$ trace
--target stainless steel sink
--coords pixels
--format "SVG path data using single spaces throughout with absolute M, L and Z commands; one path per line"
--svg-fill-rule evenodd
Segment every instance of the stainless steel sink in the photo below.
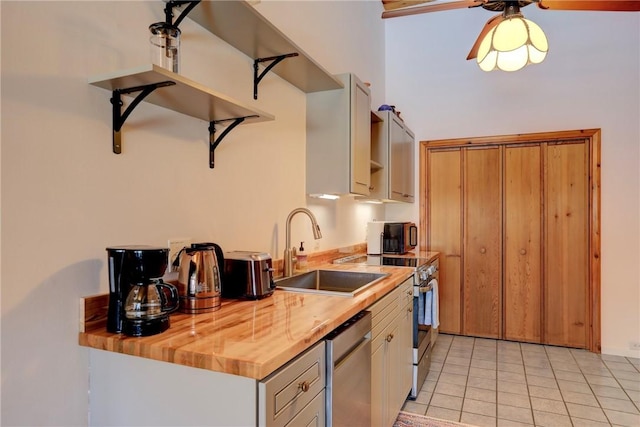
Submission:
M 281 279 L 275 281 L 276 287 L 283 290 L 292 291 L 347 296 L 353 296 L 390 275 L 386 273 L 376 273 L 330 270 L 314 270 L 305 273 Z

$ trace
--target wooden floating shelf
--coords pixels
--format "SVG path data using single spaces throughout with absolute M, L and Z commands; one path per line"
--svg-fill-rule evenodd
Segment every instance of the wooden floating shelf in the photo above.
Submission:
M 177 74 L 153 64 L 148 64 L 140 67 L 93 77 L 89 79 L 89 84 L 112 91 L 139 86 L 144 86 L 167 81 L 175 82 L 175 85 L 157 89 L 147 96 L 143 101 L 210 122 L 225 121 L 241 117 L 247 117 L 243 123 L 253 123 L 274 120 L 275 116 L 242 103 Z
M 293 53 L 297 53 L 297 56 L 286 59 L 273 68 L 274 73 L 306 93 L 344 88 L 340 81 L 317 63 L 285 35 L 245 1 L 202 1 L 189 13 L 188 17 L 210 32 L 253 59 L 266 58 Z
M 149 64 L 138 68 L 90 78 L 89 83 L 98 87 L 112 91 L 113 119 L 113 153 L 121 154 L 121 129 L 128 116 L 139 103 L 143 101 L 208 122 L 209 140 L 209 168 L 215 168 L 215 149 L 229 132 L 240 124 L 260 122 L 274 120 L 275 116 L 244 104 L 175 73 L 153 64 Z M 121 95 L 133 96 L 133 92 L 137 94 L 123 113 L 122 111 L 123 103 Z M 222 122 L 227 128 L 215 139 L 216 125 Z

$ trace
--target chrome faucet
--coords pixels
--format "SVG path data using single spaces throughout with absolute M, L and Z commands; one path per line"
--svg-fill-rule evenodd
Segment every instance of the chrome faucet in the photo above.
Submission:
M 284 262 L 283 271 L 284 277 L 291 277 L 293 274 L 293 269 L 295 248 L 292 248 L 291 243 L 291 221 L 294 216 L 299 213 L 305 213 L 311 220 L 314 239 L 318 240 L 318 239 L 322 238 L 320 228 L 315 217 L 311 211 L 305 208 L 295 208 L 288 216 L 286 220 L 286 247 L 284 253 Z

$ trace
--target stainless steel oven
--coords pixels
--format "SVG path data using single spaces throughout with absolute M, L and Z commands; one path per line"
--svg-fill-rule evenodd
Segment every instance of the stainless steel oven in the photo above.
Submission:
M 433 298 L 437 298 L 438 263 L 438 258 L 429 263 L 421 265 L 417 270 L 414 276 L 416 279 L 414 283 L 414 304 L 413 315 L 414 319 L 413 323 L 414 327 L 413 336 L 414 350 L 413 360 L 414 366 L 412 391 L 410 397 L 415 400 L 427 376 L 430 367 L 432 346 L 435 340 L 435 332 L 433 326 L 437 313 L 432 311 L 433 304 Z
M 413 318 L 413 375 L 412 388 L 409 397 L 415 400 L 429 371 L 431 356 L 431 351 L 436 332 L 431 324 L 424 324 L 425 317 L 421 315 L 423 312 L 420 307 L 426 308 L 426 299 L 430 291 L 432 299 L 434 295 L 433 280 L 438 280 L 438 260 L 429 261 L 428 259 L 406 256 L 355 255 L 332 261 L 335 263 L 342 264 L 346 263 L 403 267 L 414 269 L 414 286 L 413 291 L 414 297 Z

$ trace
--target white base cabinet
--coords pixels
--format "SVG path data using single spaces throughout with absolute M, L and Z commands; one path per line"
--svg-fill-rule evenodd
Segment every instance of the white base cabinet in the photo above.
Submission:
M 372 314 L 372 426 L 389 427 L 393 425 L 411 389 L 412 384 L 412 312 L 412 294 L 413 278 L 409 278 L 399 286 L 369 308 Z
M 208 426 L 242 427 L 253 426 L 325 426 L 325 343 L 322 341 L 262 381 L 249 378 L 100 350 L 90 349 L 89 426 Z

